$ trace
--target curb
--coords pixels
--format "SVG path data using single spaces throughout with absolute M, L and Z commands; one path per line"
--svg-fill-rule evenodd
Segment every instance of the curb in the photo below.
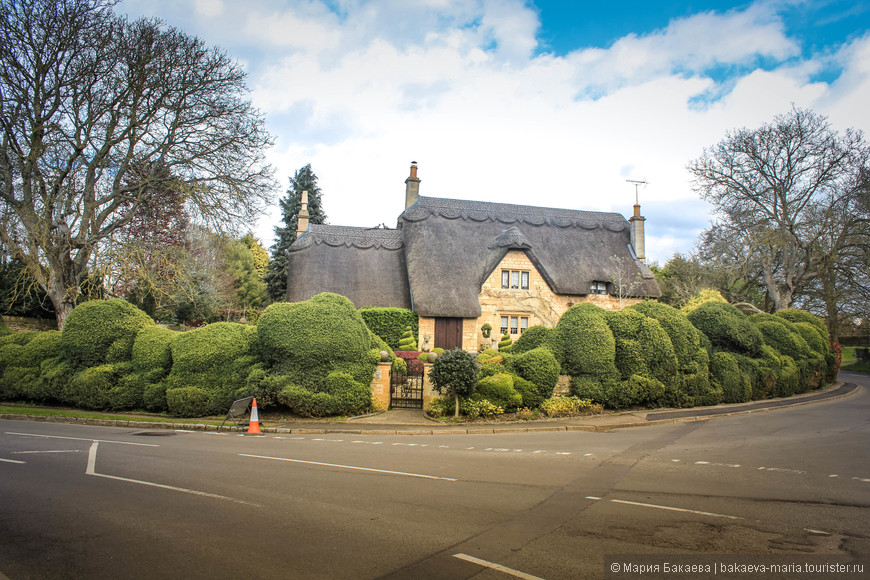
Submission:
M 807 401 L 795 400 L 786 404 L 751 409 L 727 411 L 697 415 L 620 423 L 616 422 L 598 425 L 593 424 L 544 425 L 527 427 L 509 423 L 502 427 L 458 427 L 446 425 L 440 428 L 378 429 L 367 429 L 311 428 L 261 427 L 262 433 L 277 434 L 334 434 L 361 435 L 365 434 L 378 435 L 470 435 L 504 433 L 509 434 L 570 431 L 593 432 L 607 432 L 611 430 L 679 423 L 696 422 L 719 418 L 773 411 L 841 399 L 851 396 L 862 390 L 862 386 L 854 383 L 843 383 L 829 390 L 834 390 L 850 385 L 854 387 L 844 393 Z M 90 418 L 10 414 L 0 414 L 0 420 L 19 420 L 40 422 L 76 424 L 96 426 L 201 432 L 218 432 L 219 426 L 201 423 L 182 423 L 150 422 L 130 420 L 110 420 Z M 230 429 L 225 432 L 243 435 L 245 432 Z

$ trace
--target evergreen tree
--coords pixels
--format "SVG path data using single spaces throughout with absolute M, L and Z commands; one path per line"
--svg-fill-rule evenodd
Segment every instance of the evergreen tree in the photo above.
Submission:
M 308 211 L 310 215 L 309 224 L 325 224 L 326 217 L 322 208 L 321 191 L 317 184 L 317 177 L 309 164 L 296 171 L 290 181 L 290 185 L 284 198 L 278 201 L 282 212 L 282 220 L 284 225 L 275 227 L 276 243 L 271 247 L 272 255 L 266 280 L 270 297 L 275 301 L 286 301 L 288 269 L 287 264 L 287 251 L 296 238 L 298 213 L 301 209 L 302 191 L 308 191 Z

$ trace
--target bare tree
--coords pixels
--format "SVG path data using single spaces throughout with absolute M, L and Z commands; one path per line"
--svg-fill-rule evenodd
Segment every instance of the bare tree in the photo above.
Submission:
M 0 238 L 46 291 L 56 309 L 59 329 L 76 303 L 80 281 L 97 246 L 131 221 L 137 210 L 169 178 L 186 184 L 185 194 L 196 218 L 223 229 L 253 216 L 272 190 L 272 169 L 264 163 L 264 151 L 271 143 L 262 115 L 250 104 L 243 68 L 220 51 L 150 18 L 131 22 L 113 13 L 114 0 L 1 0 L 0 5 L 0 223 Z
M 620 310 L 623 305 L 623 300 L 635 296 L 639 287 L 643 284 L 643 279 L 634 259 L 633 258 L 616 256 L 610 256 L 611 270 L 610 278 L 612 283 L 612 290 L 617 296 Z
M 860 132 L 848 130 L 842 136 L 830 128 L 826 118 L 807 110 L 794 108 L 790 113 L 775 118 L 773 122 L 754 130 L 741 129 L 728 134 L 726 138 L 687 166 L 694 177 L 694 189 L 705 199 L 714 204 L 719 226 L 741 234 L 747 242 L 745 255 L 750 255 L 758 266 L 763 282 L 776 310 L 789 307 L 801 286 L 819 275 L 820 254 L 814 251 L 835 213 L 826 210 L 854 188 L 856 175 L 867 163 L 868 151 Z

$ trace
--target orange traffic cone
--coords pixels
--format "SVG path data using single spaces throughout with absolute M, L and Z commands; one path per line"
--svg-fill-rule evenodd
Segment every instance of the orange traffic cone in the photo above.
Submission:
M 249 423 L 248 434 L 261 434 L 261 429 L 260 431 L 258 412 L 256 398 L 254 398 L 252 402 L 251 414 Z

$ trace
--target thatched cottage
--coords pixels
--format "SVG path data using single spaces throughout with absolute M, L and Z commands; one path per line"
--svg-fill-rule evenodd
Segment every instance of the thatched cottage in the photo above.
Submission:
M 554 326 L 563 313 L 575 303 L 592 302 L 611 309 L 661 294 L 653 275 L 644 262 L 644 219 L 637 204 L 629 221 L 617 213 L 583 211 L 419 196 L 418 168 L 414 163 L 406 182 L 406 208 L 399 217 L 396 229 L 351 227 L 308 224 L 305 198 L 300 216 L 298 238 L 289 250 L 287 301 L 303 301 L 321 292 L 334 292 L 348 297 L 357 307 L 386 306 L 414 309 L 419 316 L 419 344 L 423 347 L 462 348 L 475 351 L 482 345 L 490 345 L 506 331 L 516 339 L 530 325 Z M 480 328 L 487 323 L 493 329 L 487 339 Z

